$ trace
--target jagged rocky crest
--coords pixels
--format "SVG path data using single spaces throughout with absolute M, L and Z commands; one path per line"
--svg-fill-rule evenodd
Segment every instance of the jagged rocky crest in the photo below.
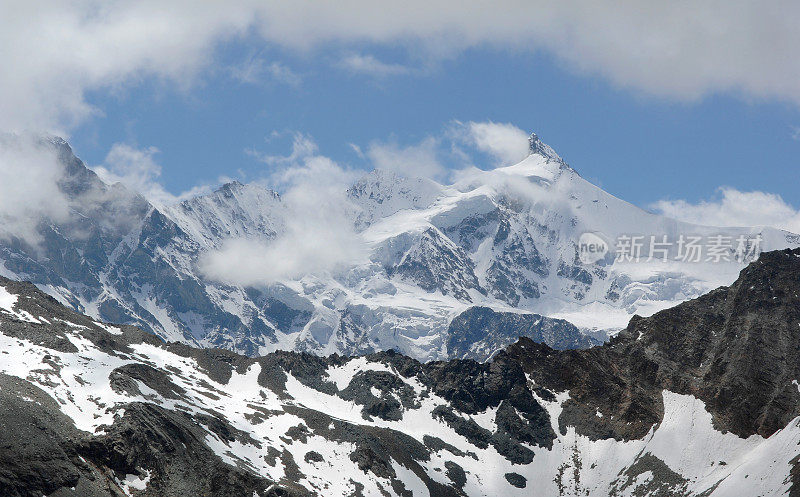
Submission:
M 769 252 L 743 270 L 736 283 L 647 318 L 636 317 L 612 342 L 586 350 L 557 350 L 525 338 L 484 363 L 468 360 L 421 362 L 390 351 L 354 358 L 279 351 L 256 359 L 217 349 L 200 349 L 179 343 L 166 344 L 139 328 L 109 326 L 67 309 L 29 284 L 0 279 L 0 424 L 0 495 L 257 495 L 429 495 L 434 496 L 547 495 L 726 496 L 799 494 L 798 447 L 800 443 L 800 310 L 800 250 Z

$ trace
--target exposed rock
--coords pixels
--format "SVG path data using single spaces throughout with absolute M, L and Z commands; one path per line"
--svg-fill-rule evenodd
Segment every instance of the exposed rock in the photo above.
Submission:
M 581 333 L 575 326 L 564 320 L 549 318 L 535 314 L 500 312 L 484 307 L 471 307 L 454 318 L 448 329 L 447 350 L 450 357 L 486 361 L 499 351 L 516 342 L 521 337 L 544 343 L 555 349 L 581 349 L 600 344 L 597 340 Z

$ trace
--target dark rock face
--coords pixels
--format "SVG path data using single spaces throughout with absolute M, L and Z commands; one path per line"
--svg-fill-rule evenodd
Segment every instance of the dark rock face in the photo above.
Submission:
M 119 482 L 128 474 L 149 475 L 149 495 L 171 496 L 202 495 L 239 496 L 244 495 L 303 495 L 298 493 L 269 494 L 270 481 L 223 463 L 202 442 L 201 429 L 188 415 L 165 410 L 151 404 L 127 404 L 124 412 L 103 435 L 93 437 L 72 427 L 72 421 L 62 414 L 52 398 L 30 383 L 5 375 L 0 376 L 0 495 L 9 496 L 69 495 L 70 489 L 74 489 L 74 495 L 91 496 L 125 496 Z
M 660 420 L 663 409 L 660 392 L 665 389 L 678 393 L 693 395 L 705 402 L 718 429 L 744 437 L 755 434 L 768 437 L 800 413 L 800 393 L 793 380 L 800 377 L 800 270 L 800 249 L 766 253 L 743 270 L 734 284 L 646 318 L 634 317 L 627 328 L 605 346 L 581 351 L 558 351 L 524 338 L 508 349 L 509 356 L 520 362 L 538 385 L 557 391 L 569 390 L 572 398 L 565 405 L 559 421 L 562 426 L 575 426 L 591 437 L 628 439 L 640 437 Z M 601 419 L 594 415 L 598 411 L 604 415 Z
M 527 485 L 527 479 L 521 475 L 517 473 L 506 473 L 504 476 L 509 483 L 515 487 L 520 488 L 525 488 Z
M 398 265 L 390 269 L 389 273 L 411 281 L 428 292 L 439 290 L 445 295 L 452 295 L 460 300 L 471 301 L 468 291 L 472 289 L 485 294 L 485 290 L 480 285 L 474 271 L 474 264 L 467 254 L 459 247 L 455 245 L 437 230 L 429 227 L 421 236 L 418 242 L 407 251 Z
M 589 348 L 601 342 L 583 334 L 572 324 L 564 320 L 549 318 L 538 315 L 506 312 L 497 312 L 487 307 L 473 307 L 458 315 L 452 320 L 448 330 L 447 350 L 450 357 L 486 361 L 497 352 L 514 343 L 521 337 L 527 337 L 534 341 L 544 343 L 557 350 Z
M 398 464 L 418 477 L 433 495 L 458 496 L 470 475 L 461 464 L 447 459 L 441 462 L 448 486 L 432 479 L 423 468 L 438 452 L 474 460 L 478 457 L 432 437 L 417 439 L 395 429 L 372 426 L 372 421 L 399 422 L 434 394 L 453 406 L 441 405 L 442 419 L 480 446 L 492 447 L 509 460 L 527 465 L 535 457 L 528 445 L 548 446 L 554 437 L 546 412 L 533 398 L 520 366 L 513 363 L 480 364 L 472 361 L 424 364 L 391 351 L 374 354 L 365 359 L 376 368 L 353 372 L 344 385 L 332 382 L 329 369 L 346 366 L 352 358 L 281 352 L 254 359 L 221 350 L 194 348 L 181 343 L 165 344 L 151 334 L 129 327 L 114 330 L 63 307 L 30 284 L 0 279 L 0 285 L 17 297 L 12 311 L 43 323 L 20 320 L 17 316 L 0 310 L 0 336 L 30 342 L 48 350 L 36 375 L 25 379 L 0 374 L 0 421 L 6 429 L 0 436 L 0 495 L 59 495 L 73 487 L 89 496 L 125 495 L 124 481 L 132 478 L 146 484 L 147 495 L 327 495 L 317 487 L 305 485 L 301 465 L 342 464 L 313 444 L 320 439 L 349 448 L 344 457 L 354 465 L 353 489 L 363 486 L 362 478 L 380 478 L 383 491 L 403 496 L 408 490 L 407 477 L 398 474 Z M 113 420 L 91 433 L 76 429 L 59 405 L 85 394 L 72 390 L 65 399 L 43 390 L 57 387 L 72 356 L 83 357 L 89 352 L 109 355 L 95 364 L 78 359 L 90 369 L 118 361 L 99 385 L 81 380 L 80 385 L 105 390 L 129 401 L 116 404 L 89 394 L 88 400 L 101 409 L 114 413 Z M 252 427 L 269 427 L 277 417 L 290 415 L 300 419 L 272 442 L 255 436 L 261 428 L 245 432 L 217 410 L 231 394 L 226 385 L 255 366 L 261 369 L 252 386 L 264 388 L 242 415 Z M 298 393 L 288 387 L 290 379 L 319 394 L 334 396 L 360 412 L 365 424 L 342 421 L 328 413 L 304 407 L 292 399 Z M 264 462 L 282 468 L 280 481 L 273 481 L 253 469 L 253 460 L 237 454 L 236 445 L 264 451 Z M 151 352 L 141 355 L 141 345 L 191 362 L 160 365 Z M 474 421 L 465 424 L 464 416 L 493 413 L 495 429 L 486 429 Z M 253 404 L 266 397 L 266 391 L 284 401 L 280 408 L 268 408 Z M 210 443 L 224 444 L 225 460 Z M 25 442 L 10 434 L 24 433 Z
M 121 475 L 132 474 L 146 470 L 150 471 L 150 480 L 156 495 L 209 495 L 234 496 L 259 494 L 267 495 L 267 489 L 274 483 L 244 470 L 223 463 L 203 442 L 204 432 L 200 425 L 187 414 L 168 410 L 149 404 L 132 403 L 125 406 L 125 412 L 104 434 L 83 442 L 80 449 L 81 454 L 90 459 L 98 465 Z
M 398 420 L 402 418 L 402 408 L 415 408 L 417 404 L 413 390 L 404 382 L 394 374 L 384 371 L 366 371 L 357 373 L 346 388 L 340 392 L 340 396 L 346 400 L 351 400 L 357 404 L 363 406 L 362 414 L 365 418 L 376 417 L 387 421 Z
M 60 412 L 55 401 L 40 389 L 23 380 L 2 374 L 0 378 L 0 495 L 10 496 L 49 495 L 61 487 L 81 487 L 85 495 L 96 496 L 103 495 L 101 485 L 93 485 L 91 480 L 100 476 L 86 465 L 79 467 L 80 461 L 74 446 L 75 440 L 79 438 L 79 432 L 72 425 L 71 420 Z

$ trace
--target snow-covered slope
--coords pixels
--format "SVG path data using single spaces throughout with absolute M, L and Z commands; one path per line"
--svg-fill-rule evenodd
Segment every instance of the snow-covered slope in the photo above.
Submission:
M 240 238 L 274 239 L 282 230 L 285 217 L 279 194 L 256 184 L 244 185 L 236 181 L 226 184 L 213 193 L 197 197 L 165 208 L 164 213 L 172 220 L 193 240 L 199 241 L 205 248 L 218 246 L 220 241 L 235 237 Z
M 767 253 L 732 286 L 633 323 L 609 344 L 587 350 L 556 351 L 525 338 L 485 363 L 456 360 L 424 364 L 390 351 L 359 358 L 280 352 L 254 359 L 228 352 L 161 343 L 156 337 L 131 327 L 104 324 L 68 310 L 30 285 L 0 278 L 0 440 L 0 495 L 124 495 L 387 496 L 567 496 L 606 495 L 652 497 L 668 495 L 719 497 L 784 495 L 798 490 L 800 427 L 799 283 L 800 251 Z
M 505 313 L 529 313 L 570 322 L 595 339 L 623 328 L 633 314 L 647 315 L 731 282 L 745 263 L 736 259 L 737 239 L 761 237 L 760 251 L 800 245 L 799 236 L 769 228 L 715 228 L 690 225 L 645 212 L 590 184 L 533 134 L 530 155 L 518 164 L 489 171 L 473 171 L 450 186 L 374 170 L 346 191 L 351 215 L 346 225 L 364 245 L 370 257 L 351 268 L 244 288 L 206 278 L 197 261 L 231 240 L 243 239 L 265 244 L 281 238 L 293 213 L 277 193 L 256 184 L 228 183 L 215 192 L 160 209 L 120 185 L 106 185 L 74 156 L 66 142 L 54 139 L 42 143 L 56 151 L 65 167 L 62 187 L 70 200 L 69 220 L 43 219 L 39 226 L 42 242 L 35 246 L 20 238 L 0 239 L 0 275 L 31 281 L 70 307 L 105 321 L 138 325 L 165 338 L 205 346 L 219 346 L 254 356 L 281 349 L 318 353 L 363 353 L 394 349 L 422 360 L 452 357 L 447 343 L 459 342 L 462 351 L 474 346 L 486 357 L 516 339 L 513 330 L 502 329 Z M 453 319 L 473 307 L 494 309 L 498 321 L 488 326 L 499 331 L 480 344 L 466 344 L 451 336 Z M 678 262 L 680 237 L 699 236 L 706 245 L 718 235 L 731 244 L 722 261 Z M 624 236 L 642 236 L 642 258 L 638 261 L 616 261 L 614 243 Z M 610 246 L 605 257 L 583 263 L 579 255 L 579 241 L 588 232 Z M 651 237 L 672 242 L 663 262 L 661 252 L 647 262 Z M 583 341 L 557 340 L 552 343 L 592 343 Z

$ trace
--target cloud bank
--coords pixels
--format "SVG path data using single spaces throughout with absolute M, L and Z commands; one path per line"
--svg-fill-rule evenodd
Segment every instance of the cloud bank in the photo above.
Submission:
M 696 224 L 727 227 L 732 226 L 769 226 L 800 234 L 800 212 L 784 200 L 779 195 L 757 191 L 743 192 L 732 188 L 724 187 L 719 189 L 719 198 L 695 203 L 690 203 L 684 200 L 662 200 L 651 205 L 652 209 L 664 215 L 680 220 Z
M 454 56 L 472 47 L 548 52 L 574 71 L 600 76 L 619 86 L 669 98 L 692 99 L 714 92 L 733 92 L 747 98 L 777 99 L 800 104 L 800 58 L 795 55 L 800 42 L 800 3 L 787 0 L 766 4 L 744 0 L 697 2 L 603 2 L 579 0 L 560 2 L 501 0 L 496 2 L 421 0 L 390 4 L 363 0 L 353 0 L 346 3 L 299 0 L 204 2 L 144 0 L 140 1 L 44 0 L 5 6 L 0 21 L 1 64 L 0 129 L 45 129 L 60 133 L 98 112 L 87 96 L 88 92 L 120 90 L 150 77 L 185 88 L 214 63 L 216 48 L 232 40 L 307 52 L 333 46 L 358 47 L 360 55 L 347 62 L 352 68 L 388 73 L 399 72 L 399 68 L 383 63 L 362 49 L 385 46 L 400 47 L 435 58 Z M 250 80 L 260 73 L 291 74 L 290 69 L 264 61 L 241 71 L 241 79 Z

